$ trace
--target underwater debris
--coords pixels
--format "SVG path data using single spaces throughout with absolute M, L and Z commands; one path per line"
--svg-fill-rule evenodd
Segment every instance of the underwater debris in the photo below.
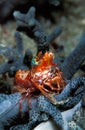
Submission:
M 0 65 L 0 74 L 3 74 L 8 72 L 8 73 L 10 77 L 14 76 L 15 72 L 20 69 L 27 69 L 31 68 L 31 61 L 33 57 L 32 52 L 31 53 L 30 49 L 27 49 L 25 53 L 25 57 L 23 53 L 23 44 L 21 36 L 19 32 L 17 30 L 15 33 L 16 44 L 16 48 L 15 49 L 8 47 L 4 47 L 0 46 L 0 54 L 3 54 L 8 60 L 9 61 Z
M 53 32 L 49 35 L 47 36 L 42 26 L 38 21 L 38 20 L 35 19 L 35 9 L 36 8 L 32 7 L 28 10 L 27 14 L 20 13 L 19 11 L 14 11 L 13 15 L 14 15 L 16 22 L 19 27 L 20 27 L 22 28 L 18 30 L 23 31 L 27 31 L 21 27 L 26 27 L 29 31 L 27 32 L 26 32 L 28 36 L 30 36 L 29 33 L 30 30 L 32 37 L 33 39 L 34 37 L 35 42 L 36 40 L 38 50 L 37 53 L 41 51 L 43 52 L 41 53 L 46 53 L 44 52 L 49 51 L 49 43 L 50 45 L 52 41 L 60 35 L 62 31 L 61 27 L 56 27 Z

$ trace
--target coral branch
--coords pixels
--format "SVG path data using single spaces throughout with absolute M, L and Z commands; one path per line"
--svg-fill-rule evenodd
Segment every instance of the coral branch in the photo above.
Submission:
M 76 100 L 75 97 L 78 93 L 79 96 L 80 92 L 82 94 L 78 88 L 79 88 L 83 85 L 85 85 L 85 78 L 79 78 L 72 80 L 66 87 L 61 94 L 58 95 L 60 96 L 56 96 L 57 101 L 62 101 L 62 99 L 69 99 L 69 97 L 73 97 L 71 99 L 75 100 L 75 104 L 73 108 L 66 111 L 64 111 L 64 108 L 69 106 L 69 108 L 72 107 L 72 102 L 70 105 L 70 100 L 68 100 L 67 104 L 69 105 L 64 104 L 60 104 L 60 107 L 61 105 L 63 109 L 59 108 L 59 105 L 53 105 L 48 99 L 43 96 L 35 97 L 30 99 L 32 107 L 31 108 L 26 98 L 22 102 L 22 111 L 24 115 L 26 111 L 27 112 L 29 113 L 26 119 L 29 121 L 27 123 L 23 125 L 17 125 L 17 123 L 15 120 L 16 120 L 19 113 L 19 108 L 21 96 L 19 93 L 12 94 L 10 95 L 0 94 L 0 102 L 2 105 L 2 107 L 0 107 L 1 111 L 0 116 L 0 125 L 2 128 L 8 126 L 9 126 L 14 125 L 14 124 L 18 126 L 11 127 L 12 128 L 20 130 L 23 129 L 27 129 L 31 130 L 35 126 L 42 121 L 45 121 L 51 118 L 60 129 L 67 130 L 69 127 L 67 122 L 70 120 L 72 120 L 72 118 L 74 114 L 77 109 L 82 108 L 82 102 L 81 98 Z M 9 102 L 9 107 L 5 106 L 5 107 L 2 112 L 2 108 L 4 107 L 4 102 Z M 19 117 L 20 123 L 21 123 L 22 118 Z M 12 104 L 11 108 L 10 105 L 10 104 Z M 63 113 L 60 112 L 63 111 Z M 79 102 L 76 102 L 77 101 Z M 49 108 L 51 109 L 48 109 Z
M 41 51 L 44 53 L 47 51 L 49 51 L 49 44 L 51 44 L 51 42 L 61 34 L 62 30 L 60 27 L 57 27 L 51 34 L 47 36 L 42 26 L 38 21 L 38 20 L 35 19 L 35 9 L 36 8 L 32 7 L 28 10 L 27 14 L 23 14 L 18 11 L 14 11 L 14 12 L 13 14 L 16 20 L 17 25 L 20 27 L 27 27 L 29 30 L 30 28 L 30 30 L 34 36 L 34 40 L 36 41 L 38 49 L 38 52 Z M 23 31 L 22 29 L 21 31 Z M 26 31 L 25 29 L 24 31 Z
M 23 4 L 29 3 L 29 0 L 19 1 L 21 0 L 13 0 L 15 1 L 11 0 L 0 0 L 0 10 L 1 8 L 0 12 L 1 10 L 0 17 L 0 23 L 1 23 L 5 22 L 6 18 L 11 14 L 14 9 L 18 6 L 25 5 Z
M 19 32 L 17 30 L 15 33 L 15 38 L 17 53 L 18 51 L 19 55 L 23 56 L 23 41 L 21 36 Z
M 66 86 L 62 92 L 58 95 L 55 96 L 56 100 L 59 101 L 66 101 L 68 98 L 68 101 L 63 104 L 65 105 L 62 106 L 59 104 L 60 105 L 59 108 L 62 109 L 62 110 L 71 108 L 80 101 L 83 95 L 84 91 L 85 81 L 85 77 L 77 77 L 79 78 L 75 78 L 70 81 Z
M 8 71 L 9 75 L 10 76 L 14 76 L 15 72 L 20 69 L 27 69 L 31 68 L 31 61 L 33 57 L 33 56 L 32 52 L 28 49 L 26 50 L 25 55 L 24 57 L 23 50 L 23 42 L 20 34 L 17 30 L 15 33 L 16 44 L 16 48 L 14 49 L 7 47 L 0 47 L 0 54 L 1 54 L 5 55 L 8 60 L 9 61 L 0 65 L 0 74 L 7 73 Z
M 82 107 L 82 101 L 81 101 L 71 109 L 68 110 L 63 112 L 62 113 L 63 118 L 67 120 L 69 122 L 70 120 L 71 122 L 76 111 Z
M 81 64 L 82 64 L 85 59 L 85 31 L 82 36 L 78 45 L 77 46 L 65 60 L 61 67 L 61 68 L 65 75 L 67 79 L 71 79 L 72 77 L 79 68 Z
M 17 118 L 16 117 L 19 115 L 20 109 L 20 103 L 19 102 L 21 98 L 21 94 L 19 93 L 15 93 L 17 94 L 4 95 L 6 94 L 0 94 L 0 98 L 1 104 L 0 105 L 2 105 L 0 113 L 0 125 L 3 126 L 10 126 L 11 124 L 12 122 L 13 124 L 13 120 Z M 28 107 L 28 102 L 26 98 L 23 102 L 22 111 L 23 114 L 29 110 L 27 109 Z M 6 103 L 8 104 L 5 104 Z

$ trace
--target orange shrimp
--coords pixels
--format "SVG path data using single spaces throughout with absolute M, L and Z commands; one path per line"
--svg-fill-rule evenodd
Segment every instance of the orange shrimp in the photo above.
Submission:
M 13 91 L 18 91 L 22 93 L 26 93 L 26 94 L 29 98 L 30 100 L 30 97 L 40 93 L 44 95 L 46 97 L 54 104 L 56 104 L 56 101 L 54 97 L 55 94 L 59 94 L 64 88 L 66 84 L 66 83 L 63 78 L 63 74 L 58 67 L 58 65 L 54 64 L 53 61 L 54 54 L 51 52 L 47 52 L 43 55 L 40 54 L 42 53 L 39 53 L 35 60 L 36 60 L 37 64 L 33 66 L 31 70 L 18 70 L 16 73 L 15 78 L 14 82 L 15 80 L 15 88 L 14 86 Z

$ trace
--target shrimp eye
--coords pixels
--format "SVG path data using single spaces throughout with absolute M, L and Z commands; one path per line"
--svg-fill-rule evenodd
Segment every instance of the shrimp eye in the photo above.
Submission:
M 31 62 L 33 66 L 34 65 L 38 65 L 39 62 L 34 58 L 33 58 Z

